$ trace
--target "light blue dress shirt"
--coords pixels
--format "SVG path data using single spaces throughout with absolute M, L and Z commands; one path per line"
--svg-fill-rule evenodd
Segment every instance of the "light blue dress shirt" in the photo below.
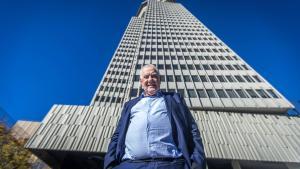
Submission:
M 138 159 L 159 158 L 177 158 L 182 156 L 182 154 L 175 145 L 172 135 L 172 129 L 169 114 L 166 107 L 165 101 L 162 95 L 161 91 L 158 91 L 155 96 L 149 96 L 147 97 L 142 94 L 142 98 L 137 104 L 133 106 L 131 110 L 130 121 L 125 140 L 125 154 L 122 159 L 129 159 L 134 160 Z

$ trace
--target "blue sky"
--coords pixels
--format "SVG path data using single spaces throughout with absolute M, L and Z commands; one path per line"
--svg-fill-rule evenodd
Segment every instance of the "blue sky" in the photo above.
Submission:
M 141 1 L 133 0 L 102 1 L 90 0 L 81 1 L 75 0 L 46 0 L 40 1 L 0 0 L 0 106 L 16 120 L 32 120 L 41 121 L 53 104 L 71 104 L 88 105 L 98 85 L 128 23 L 131 16 L 135 15 Z M 299 68 L 300 54 L 300 18 L 300 1 L 294 0 L 178 0 L 220 38 L 293 103 L 299 106 L 300 94 L 299 86 L 300 82 Z

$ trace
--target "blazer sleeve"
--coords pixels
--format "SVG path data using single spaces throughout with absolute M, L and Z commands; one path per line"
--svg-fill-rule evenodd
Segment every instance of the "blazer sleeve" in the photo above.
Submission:
M 121 116 L 118 122 L 118 124 L 113 135 L 112 134 L 111 140 L 109 144 L 107 152 L 104 159 L 104 169 L 118 165 L 118 161 L 116 155 L 117 143 L 118 143 L 120 128 L 121 130 L 122 123 L 124 123 L 124 115 L 127 109 L 128 101 L 126 104 L 125 102 L 123 109 L 121 113 Z
M 204 148 L 200 134 L 198 127 L 188 107 L 187 106 L 185 101 L 183 97 L 179 94 L 179 97 L 185 112 L 186 119 L 188 127 L 188 129 L 190 132 L 192 138 L 187 139 L 193 141 L 193 147 L 192 152 L 190 156 L 191 161 L 192 165 L 192 169 L 205 169 L 206 167 L 206 161 L 205 157 Z

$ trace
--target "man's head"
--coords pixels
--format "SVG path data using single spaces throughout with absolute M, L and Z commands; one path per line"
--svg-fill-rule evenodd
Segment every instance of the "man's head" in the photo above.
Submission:
M 145 96 L 150 96 L 155 95 L 155 94 L 160 88 L 160 81 L 159 72 L 157 68 L 153 65 L 152 64 L 148 64 L 148 65 L 143 66 L 140 73 L 140 82 L 144 91 Z

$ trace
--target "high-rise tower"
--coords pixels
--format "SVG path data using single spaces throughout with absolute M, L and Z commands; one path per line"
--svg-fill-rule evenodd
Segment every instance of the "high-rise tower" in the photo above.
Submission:
M 54 105 L 43 121 L 41 126 L 35 134 L 28 142 L 26 146 L 53 167 L 66 166 L 71 159 L 79 167 L 84 159 L 98 154 L 103 155 L 107 148 L 109 140 L 115 128 L 123 103 L 132 98 L 137 96 L 142 92 L 139 82 L 139 76 L 141 67 L 146 64 L 156 64 L 161 74 L 161 89 L 167 91 L 174 91 L 179 92 L 184 96 L 185 100 L 198 124 L 203 140 L 209 168 L 276 168 L 292 168 L 300 164 L 300 119 L 296 117 L 287 117 L 285 114 L 293 105 L 239 56 L 233 51 L 187 10 L 182 5 L 171 0 L 147 0 L 142 3 L 136 16 L 132 18 L 114 54 L 103 78 L 89 106 Z

